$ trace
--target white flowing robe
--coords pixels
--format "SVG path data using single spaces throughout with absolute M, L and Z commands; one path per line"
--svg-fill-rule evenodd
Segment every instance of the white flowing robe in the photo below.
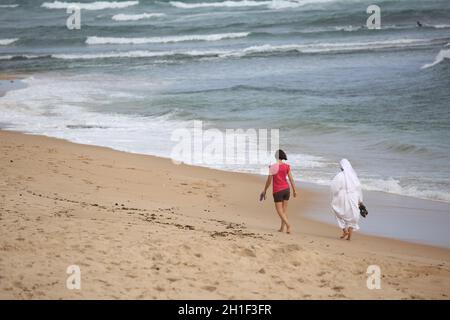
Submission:
M 360 229 L 358 224 L 360 216 L 359 203 L 363 202 L 363 197 L 360 183 L 356 174 L 348 161 L 344 161 L 345 159 L 341 161 L 341 166 L 344 170 L 338 173 L 332 181 L 331 185 L 332 201 L 331 205 L 334 213 L 335 213 L 338 224 L 341 229 L 352 227 L 354 231 Z

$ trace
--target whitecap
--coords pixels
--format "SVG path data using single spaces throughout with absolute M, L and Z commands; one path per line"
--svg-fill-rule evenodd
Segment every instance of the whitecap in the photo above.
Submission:
M 103 59 L 112 58 L 142 58 L 172 56 L 186 56 L 204 58 L 238 58 L 261 54 L 267 55 L 294 52 L 305 54 L 318 54 L 332 52 L 349 52 L 390 48 L 401 48 L 411 46 L 421 46 L 429 44 L 432 39 L 398 39 L 394 40 L 367 42 L 328 43 L 293 44 L 277 45 L 267 44 L 232 50 L 196 50 L 184 51 L 180 50 L 174 51 L 153 51 L 145 50 L 117 51 L 94 53 L 84 53 L 56 54 L 37 56 L 30 56 L 26 55 L 14 56 L 8 55 L 4 56 L 0 56 L 0 60 L 11 59 L 54 58 L 58 59 L 73 60 Z M 116 38 L 101 40 L 94 38 L 89 41 L 96 44 L 103 42 L 103 44 L 115 42 L 116 43 L 145 43 L 162 41 L 161 39 L 143 38 L 143 41 L 132 38 Z M 165 42 L 178 41 L 192 41 L 202 39 L 206 42 L 212 38 L 196 38 L 189 36 L 182 38 L 184 36 L 174 36 L 174 38 L 168 38 L 164 39 Z
M 183 9 L 203 8 L 208 7 L 248 7 L 261 6 L 265 6 L 269 5 L 272 1 L 259 1 L 245 0 L 240 1 L 234 1 L 212 2 L 191 3 L 187 3 L 178 1 L 171 1 L 169 2 L 172 6 Z
M 360 177 L 363 189 L 371 191 L 379 191 L 394 194 L 407 196 L 416 198 L 432 200 L 450 202 L 450 195 L 449 193 L 437 190 L 424 190 L 420 189 L 416 186 L 412 185 L 408 186 L 400 184 L 402 183 L 397 179 L 392 178 L 384 179 L 372 179 L 374 178 L 366 179 Z
M 429 68 L 434 66 L 442 62 L 446 59 L 450 59 L 450 49 L 442 49 L 438 54 L 435 59 L 434 62 L 427 64 L 423 65 L 422 68 L 423 69 Z
M 282 0 L 262 1 L 244 0 L 238 1 L 226 0 L 228 1 L 216 2 L 204 2 L 192 3 L 177 1 L 171 1 L 169 2 L 172 6 L 183 9 L 191 9 L 212 7 L 216 8 L 225 7 L 231 8 L 240 7 L 256 7 L 265 6 L 270 9 L 278 9 L 295 8 L 307 5 L 314 4 L 320 4 L 335 1 L 337 0 Z
M 170 43 L 190 41 L 217 41 L 225 39 L 229 39 L 246 37 L 250 34 L 247 32 L 243 32 L 239 33 L 227 33 L 221 34 L 199 35 L 190 35 L 174 36 L 158 37 L 136 38 L 103 37 L 92 36 L 87 38 L 86 43 L 92 45 L 117 44 L 137 44 L 160 43 Z
M 55 1 L 53 2 L 45 2 L 40 6 L 49 9 L 66 9 L 70 7 L 77 7 L 81 9 L 88 10 L 92 10 L 115 9 L 120 9 L 140 4 L 139 1 L 100 1 L 88 3 L 70 2 Z
M 162 13 L 143 13 L 141 14 L 117 14 L 113 16 L 112 15 L 112 20 L 119 21 L 136 21 L 144 19 L 155 18 L 162 17 L 166 15 Z
M 432 25 L 430 26 L 436 29 L 441 29 L 450 28 L 450 25 L 446 24 L 440 24 L 436 25 Z
M 0 39 L 0 45 L 9 45 L 17 41 L 18 39 L 19 38 L 14 38 L 12 39 Z

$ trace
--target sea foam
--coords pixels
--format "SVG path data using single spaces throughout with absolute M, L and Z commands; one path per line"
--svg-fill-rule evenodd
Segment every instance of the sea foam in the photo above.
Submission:
M 168 36 L 164 37 L 131 38 L 106 37 L 102 37 L 92 36 L 87 38 L 86 43 L 92 45 L 117 44 L 137 44 L 160 43 L 169 43 L 189 41 L 220 41 L 218 40 L 247 37 L 250 34 L 247 32 L 242 32 L 240 33 L 227 33 L 221 34 L 199 35 Z
M 371 50 L 412 46 L 426 45 L 430 41 L 426 39 L 397 39 L 395 40 L 378 41 L 368 42 L 328 43 L 298 44 L 272 45 L 268 44 L 248 47 L 244 49 L 231 51 L 223 54 L 222 57 L 240 57 L 255 54 L 266 54 L 288 52 L 293 51 L 301 53 L 316 53 L 339 52 L 346 52 L 366 50 Z
M 169 51 L 154 51 L 144 50 L 118 51 L 91 53 L 51 54 L 39 56 L 30 56 L 24 55 L 12 56 L 10 55 L 0 56 L 0 60 L 50 58 L 69 60 L 107 59 L 108 58 L 138 58 L 184 56 L 202 58 L 233 58 L 250 57 L 256 55 L 274 55 L 290 53 L 311 54 L 319 54 L 333 52 L 352 52 L 392 48 L 399 48 L 419 46 L 423 46 L 437 40 L 429 39 L 399 39 L 393 40 L 365 42 L 322 43 L 274 45 L 267 44 L 238 49 L 209 50 Z M 106 38 L 92 37 L 88 38 L 87 43 L 92 44 L 128 44 L 151 43 L 165 43 L 183 41 L 210 41 L 223 39 L 227 37 L 243 37 L 249 35 L 246 33 L 240 33 L 236 34 L 227 34 L 195 36 L 178 36 L 155 38 Z M 439 54 L 437 60 L 433 65 L 440 62 L 440 57 L 443 53 Z
M 172 6 L 183 9 L 189 9 L 202 8 L 213 7 L 217 8 L 224 7 L 232 8 L 237 7 L 254 7 L 265 6 L 271 9 L 279 9 L 294 8 L 303 6 L 311 4 L 317 4 L 331 2 L 337 0 L 303 0 L 299 1 L 291 0 L 283 0 L 261 1 L 245 0 L 239 1 L 235 1 L 227 0 L 229 1 L 215 2 L 208 2 L 190 3 L 178 1 L 171 1 L 169 2 Z
M 450 28 L 450 25 L 446 24 L 440 24 L 436 25 L 431 25 L 431 27 L 438 29 L 443 29 Z
M 45 8 L 52 9 L 66 9 L 75 6 L 81 9 L 88 10 L 93 10 L 114 9 L 120 9 L 140 4 L 139 1 L 100 1 L 88 3 L 72 2 L 67 2 L 55 1 L 53 2 L 44 2 L 41 6 Z
M 265 6 L 269 5 L 272 1 L 259 1 L 245 0 L 240 1 L 234 1 L 212 2 L 191 3 L 187 3 L 178 1 L 171 1 L 169 2 L 172 6 L 183 9 L 203 8 L 208 7 L 248 7 L 261 6 Z
M 422 69 L 426 69 L 434 66 L 442 62 L 446 59 L 450 59 L 450 49 L 442 49 L 438 54 L 435 59 L 434 62 L 427 64 L 424 65 L 423 64 Z
M 0 45 L 9 45 L 17 41 L 18 39 L 19 38 L 15 38 L 13 39 L 0 39 Z
M 166 15 L 162 13 L 143 13 L 141 14 L 119 14 L 112 16 L 112 20 L 119 21 L 136 21 L 144 19 L 162 17 Z
M 161 90 L 156 82 L 143 83 L 130 81 L 126 78 L 107 79 L 93 75 L 75 77 L 50 77 L 28 78 L 23 81 L 29 86 L 19 91 L 9 91 L 2 99 L 0 110 L 0 118 L 11 125 L 11 129 L 61 138 L 76 142 L 109 147 L 119 150 L 169 157 L 172 146 L 168 141 L 174 129 L 187 126 L 190 122 L 178 120 L 171 114 L 144 116 L 133 114 L 94 112 L 110 102 L 106 99 L 115 93 L 115 99 L 121 99 L 125 102 L 138 97 L 140 91 L 134 91 L 137 85 L 139 90 Z M 450 202 L 450 194 L 435 187 L 431 188 L 426 187 L 419 181 L 405 182 L 398 178 L 388 177 L 368 177 L 361 173 L 360 178 L 364 189 L 435 200 Z M 327 170 L 330 165 L 337 166 L 332 161 L 323 157 L 291 152 L 289 156 L 289 160 L 293 168 L 298 168 L 299 172 L 294 175 L 305 181 L 328 185 L 332 177 Z M 217 169 L 236 170 L 232 168 L 218 166 Z M 242 169 L 242 171 L 258 173 L 257 169 L 251 170 Z M 93 110 L 86 106 L 97 106 Z

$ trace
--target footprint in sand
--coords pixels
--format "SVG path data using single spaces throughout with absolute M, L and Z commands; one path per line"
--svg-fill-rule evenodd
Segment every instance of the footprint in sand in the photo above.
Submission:
M 336 293 L 338 294 L 330 295 L 327 297 L 334 298 L 346 298 L 346 297 L 345 295 L 341 293 Z
M 296 251 L 302 251 L 302 249 L 299 245 L 295 244 L 290 244 L 281 247 L 277 249 L 274 249 L 274 251 L 285 253 L 288 253 Z
M 339 292 L 343 290 L 345 288 L 342 286 L 334 286 L 332 289 L 335 291 Z
M 256 253 L 253 250 L 246 248 L 241 251 L 240 255 L 246 257 L 256 257 Z
M 217 288 L 214 286 L 204 286 L 201 288 L 207 291 L 212 292 L 216 290 Z

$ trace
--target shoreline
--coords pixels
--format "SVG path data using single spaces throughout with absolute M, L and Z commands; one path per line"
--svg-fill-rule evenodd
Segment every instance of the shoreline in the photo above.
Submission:
M 277 233 L 279 222 L 270 200 L 260 203 L 256 197 L 263 185 L 264 177 L 185 165 L 175 165 L 168 159 L 116 151 L 109 148 L 77 144 L 59 139 L 0 130 L 0 172 L 5 179 L 0 183 L 0 238 L 2 287 L 0 291 L 0 298 L 39 299 L 331 299 L 450 299 L 450 250 L 442 248 L 356 233 L 350 242 L 338 239 L 340 231 L 337 227 L 309 219 L 305 213 L 313 212 L 317 202 L 321 202 L 324 196 L 301 185 L 299 197 L 289 202 L 289 217 L 293 225 L 293 233 L 289 235 Z M 83 290 L 75 291 L 65 289 L 66 267 L 74 264 L 79 265 L 83 275 Z M 369 265 L 378 265 L 383 270 L 382 290 L 369 290 L 366 286 L 366 270 Z
M 387 1 L 377 5 L 330 0 L 262 2 L 216 3 L 109 0 L 82 0 L 83 17 L 68 14 L 70 3 L 63 0 L 44 3 L 10 0 L 21 4 L 0 5 L 0 108 L 0 300 L 198 300 L 237 301 L 306 300 L 450 300 L 450 134 L 449 91 L 450 43 L 449 1 Z M 348 159 L 358 175 L 368 216 L 360 218 L 350 241 L 344 239 L 332 206 L 331 182 L 341 172 L 341 159 Z M 289 201 L 284 204 L 291 232 L 279 232 L 281 222 L 273 200 L 273 181 L 263 202 L 259 198 L 278 148 L 285 150 L 293 177 Z
M 139 151 L 132 151 L 122 148 L 101 143 L 89 143 L 76 141 L 76 139 L 59 135 L 46 135 L 40 132 L 25 132 L 26 128 L 22 128 L 16 129 L 9 125 L 9 123 L 0 123 L 0 129 L 29 134 L 46 136 L 52 138 L 62 139 L 71 142 L 84 144 L 84 143 L 96 146 L 110 148 L 114 150 L 136 154 L 140 154 L 168 158 L 168 155 L 157 155 L 146 153 Z M 368 193 L 378 193 L 382 195 L 391 195 L 418 200 L 419 201 L 427 201 L 441 203 L 449 205 L 449 213 L 450 211 L 450 201 L 444 199 L 422 196 L 420 192 L 417 194 L 399 191 L 395 192 L 387 191 L 373 186 L 368 183 L 367 185 L 368 189 L 364 189 L 363 192 Z M 0 74 L 0 97 L 4 95 L 9 91 L 22 89 L 27 87 L 28 85 L 21 80 L 25 79 L 34 75 L 32 74 L 27 75 L 25 74 L 18 74 L 14 75 L 6 74 Z M 2 83 L 11 81 L 12 80 L 17 80 L 13 86 L 5 89 L 7 90 L 2 91 Z M 321 184 L 313 181 L 305 182 L 314 186 L 324 187 L 328 187 L 328 185 Z M 239 172 L 253 174 L 253 173 L 242 171 L 230 171 L 226 169 L 214 168 L 215 169 L 227 172 Z M 194 164 L 192 165 L 209 168 L 211 167 Z M 333 176 L 332 173 L 329 178 L 331 182 Z M 298 178 L 297 182 L 303 183 Z M 380 179 L 388 179 L 388 177 L 384 177 Z M 450 240 L 447 246 L 450 247 Z
M 403 237 L 396 236 L 394 232 L 385 232 L 384 217 L 380 217 L 375 226 L 364 229 L 364 226 L 357 232 L 365 235 L 379 237 L 409 243 L 436 247 L 446 249 L 450 249 L 450 237 L 446 236 L 446 225 L 450 225 L 450 203 L 440 200 L 426 199 L 374 190 L 363 190 L 366 199 L 370 199 L 370 202 L 365 202 L 369 210 L 369 218 L 365 219 L 361 217 L 360 223 L 364 224 L 366 220 L 371 221 L 374 215 L 370 213 L 376 210 L 383 211 L 383 205 L 379 206 L 378 203 L 384 204 L 387 198 L 400 208 L 404 202 L 409 203 L 409 207 L 404 208 L 401 212 L 396 212 L 395 224 L 404 225 L 406 220 L 409 225 L 408 231 L 413 230 L 412 234 L 422 232 L 419 238 L 410 237 L 408 233 L 403 234 Z M 296 180 L 298 188 L 306 188 L 310 194 L 313 190 L 321 200 L 315 202 L 315 207 L 303 214 L 305 218 L 333 227 L 337 227 L 337 225 L 329 205 L 329 186 L 322 185 L 312 182 L 304 182 Z M 132 154 L 132 155 L 153 157 L 173 163 L 171 159 L 166 157 L 118 150 L 111 147 L 74 142 L 66 139 L 48 136 L 40 134 L 9 130 L 7 126 L 2 127 L 0 122 L 0 132 L 2 131 L 59 140 L 69 143 L 98 148 L 104 148 L 112 151 Z M 261 186 L 264 186 L 265 176 L 256 173 L 233 171 L 205 166 L 188 164 L 183 163 L 184 166 L 216 171 L 223 173 L 233 173 L 251 176 L 261 180 Z M 437 211 L 445 211 L 443 217 L 439 217 L 440 222 L 425 230 L 422 223 L 427 223 L 428 214 L 433 214 L 433 209 L 428 209 L 438 207 Z M 419 207 L 428 213 L 422 215 L 423 221 L 415 222 L 408 219 L 409 210 L 415 210 L 414 207 Z M 441 229 L 437 239 L 436 240 L 435 228 Z M 433 239 L 427 239 L 430 235 L 434 237 Z M 268 202 L 272 198 L 268 195 Z M 402 214 L 402 219 L 398 216 Z
M 0 97 L 2 97 L 8 92 L 14 90 L 19 90 L 25 88 L 26 88 L 27 85 L 22 81 L 23 77 L 18 75 L 2 74 L 0 74 Z
M 418 201 L 426 201 L 447 204 L 450 212 L 450 201 L 447 201 L 446 198 L 433 198 L 437 195 L 429 196 L 430 197 L 423 196 L 423 192 L 428 192 L 427 190 L 416 193 L 412 193 L 407 191 L 399 191 L 395 192 L 387 191 L 382 188 L 375 187 L 368 182 L 363 192 L 368 193 L 379 193 L 380 195 L 395 196 L 402 197 L 406 199 L 414 199 Z M 22 81 L 30 77 L 37 76 L 37 74 L 0 74 L 0 97 L 10 91 L 27 88 L 28 84 Z M 77 141 L 73 137 L 62 134 L 46 135 L 38 130 L 27 132 L 25 127 L 21 127 L 17 128 L 17 124 L 4 122 L 5 123 L 0 123 L 0 129 L 29 134 L 46 136 L 52 138 L 62 139 L 68 141 L 76 143 L 88 143 L 81 141 Z M 123 152 L 128 152 L 136 154 L 140 154 L 158 156 L 168 158 L 168 155 L 156 155 L 139 151 L 131 151 L 126 148 L 122 148 L 118 145 L 113 146 L 98 141 L 91 143 L 91 145 L 100 146 Z M 314 186 L 329 188 L 328 185 L 322 184 L 312 181 L 305 182 Z M 253 174 L 253 173 L 242 171 L 230 171 L 226 169 L 216 168 L 215 169 L 227 172 L 239 172 Z M 335 173 L 331 173 L 326 179 L 331 181 Z M 379 179 L 389 180 L 389 176 L 381 177 Z M 8 85 L 10 81 L 15 81 L 12 87 Z M 194 164 L 192 165 L 209 168 L 211 167 Z M 89 135 L 83 139 L 85 140 L 89 140 Z M 297 182 L 304 183 L 304 182 L 297 179 Z M 2 91 L 3 86 L 8 88 Z M 450 247 L 450 241 L 449 239 L 448 247 Z M 67 127 L 71 127 L 71 125 L 67 125 Z M 162 153 L 167 153 L 163 151 Z

